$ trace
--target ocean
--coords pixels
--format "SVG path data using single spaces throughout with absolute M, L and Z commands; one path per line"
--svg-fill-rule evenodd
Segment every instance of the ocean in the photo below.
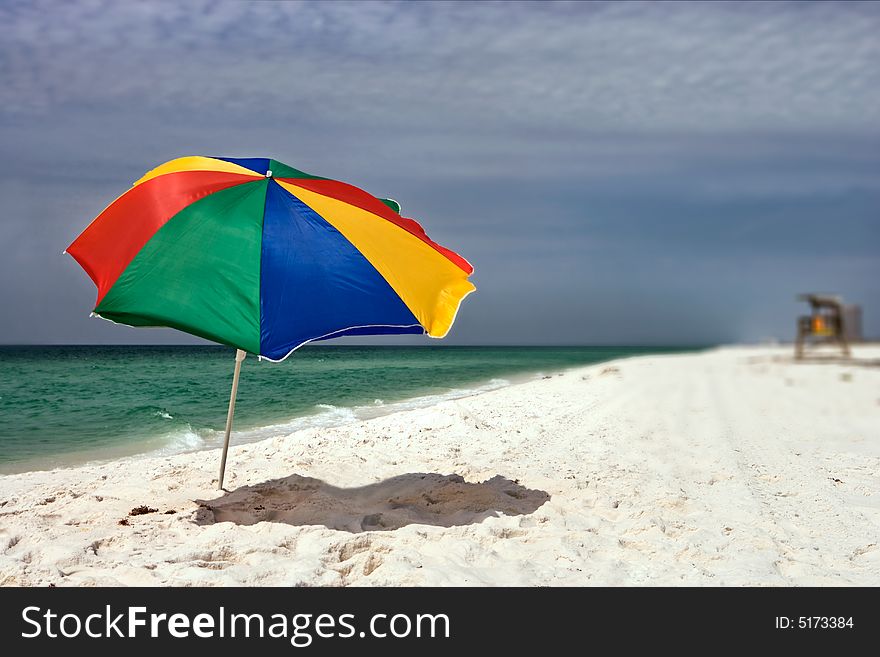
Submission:
M 141 453 L 170 454 L 219 446 L 222 441 L 234 362 L 233 348 L 206 346 L 0 346 L 0 473 L 47 469 Z M 240 444 L 309 427 L 332 426 L 494 389 L 541 374 L 632 355 L 689 351 L 683 348 L 601 347 L 444 347 L 338 346 L 306 346 L 280 364 L 249 357 L 243 362 L 232 444 Z

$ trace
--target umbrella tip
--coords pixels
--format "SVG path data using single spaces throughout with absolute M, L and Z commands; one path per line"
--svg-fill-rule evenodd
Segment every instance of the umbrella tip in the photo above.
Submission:
M 62 251 L 62 255 L 66 255 L 67 254 L 67 250 L 66 249 Z
M 266 174 L 265 175 L 266 178 L 272 178 L 273 172 L 272 174 L 272 170 L 267 170 Z

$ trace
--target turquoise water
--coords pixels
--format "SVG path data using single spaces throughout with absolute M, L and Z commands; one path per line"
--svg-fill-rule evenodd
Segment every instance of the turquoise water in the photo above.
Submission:
M 235 354 L 231 348 L 202 346 L 29 346 L 0 348 L 0 473 L 41 469 L 137 453 L 173 453 L 217 446 L 222 439 Z M 250 357 L 243 363 L 235 422 L 235 443 L 251 441 L 308 426 L 330 426 L 502 386 L 514 379 L 625 356 L 679 351 L 683 349 L 624 347 L 400 347 L 308 346 L 278 365 Z

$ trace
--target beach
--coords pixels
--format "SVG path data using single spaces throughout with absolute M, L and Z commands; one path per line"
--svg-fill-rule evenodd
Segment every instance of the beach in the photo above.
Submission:
M 135 585 L 158 586 L 278 585 L 282 586 L 613 585 L 783 586 L 880 585 L 880 370 L 880 346 L 856 346 L 856 362 L 793 362 L 790 347 L 726 347 L 698 353 L 640 356 L 571 369 L 480 394 L 334 427 L 314 427 L 231 448 L 224 491 L 217 491 L 218 449 L 165 456 L 129 456 L 105 463 L 0 476 L 0 585 L 47 586 Z

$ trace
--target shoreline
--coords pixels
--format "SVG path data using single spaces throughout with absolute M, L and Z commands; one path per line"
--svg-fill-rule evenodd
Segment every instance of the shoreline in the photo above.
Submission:
M 318 403 L 313 408 L 314 412 L 256 426 L 234 427 L 231 442 L 233 446 L 253 443 L 311 428 L 322 429 L 333 428 L 409 410 L 426 408 L 445 401 L 470 397 L 494 390 L 535 380 L 543 376 L 561 374 L 585 365 L 570 365 L 563 367 L 547 367 L 529 371 L 517 371 L 499 376 L 490 375 L 443 391 L 405 397 L 393 401 L 375 400 L 373 404 L 366 403 L 347 406 Z M 132 459 L 169 456 L 215 450 L 222 445 L 223 429 L 194 429 L 190 427 L 158 435 L 146 436 L 101 447 L 66 451 L 47 457 L 14 461 L 0 462 L 0 477 L 29 472 L 44 472 L 88 466 L 97 466 L 122 459 Z
M 494 377 L 471 388 L 452 388 L 446 394 L 423 395 L 375 405 L 335 406 L 328 404 L 317 404 L 315 408 L 322 409 L 308 415 L 295 416 L 286 421 L 240 429 L 233 427 L 231 445 L 247 445 L 310 429 L 328 429 L 420 408 L 427 408 L 446 400 L 463 399 L 529 381 L 539 377 L 542 373 L 521 373 L 502 378 Z M 98 466 L 123 459 L 157 458 L 217 450 L 223 437 L 223 430 L 212 430 L 212 440 L 208 442 L 191 429 L 185 433 L 194 435 L 198 445 L 174 447 L 175 442 L 179 444 L 181 436 L 177 434 L 161 435 L 140 439 L 132 443 L 121 443 L 108 447 L 79 451 L 63 452 L 52 457 L 53 461 L 47 464 L 44 458 L 36 461 L 11 461 L 0 464 L 0 478 L 30 472 L 50 472 L 88 466 Z M 142 448 L 153 443 L 165 443 L 158 447 Z M 91 453 L 100 453 L 104 455 L 90 458 Z M 337 418 L 329 417 L 338 411 Z M 107 456 L 108 450 L 113 455 Z
M 280 434 L 287 435 L 309 429 L 335 428 L 407 411 L 430 407 L 442 402 L 466 398 L 534 380 L 545 374 L 544 370 L 530 373 L 517 373 L 502 378 L 494 377 L 474 384 L 468 388 L 451 388 L 445 393 L 422 395 L 374 405 L 338 406 L 318 403 L 315 408 L 325 409 L 308 415 L 295 416 L 285 421 L 241 429 L 232 428 L 231 446 L 251 444 L 273 439 Z M 12 461 L 0 464 L 0 477 L 36 472 L 50 472 L 89 466 L 99 466 L 125 459 L 157 458 L 218 450 L 223 434 L 223 430 L 213 430 L 213 439 L 209 444 L 194 431 L 187 432 L 196 436 L 199 446 L 174 448 L 173 443 L 181 437 L 177 434 L 151 437 L 103 448 L 66 452 L 53 457 L 49 464 L 45 458 L 35 461 Z M 551 376 L 571 368 L 550 371 Z M 105 455 L 89 459 L 89 455 L 93 453 Z M 142 448 L 155 443 L 165 443 L 160 446 Z M 331 417 L 335 411 L 339 411 L 335 419 Z M 113 455 L 105 456 L 109 450 Z M 17 469 L 20 463 L 23 469 Z
M 662 585 L 880 585 L 880 435 L 879 368 L 831 363 L 792 364 L 788 348 L 733 347 L 686 354 L 642 355 L 580 367 L 484 393 L 336 427 L 304 430 L 230 448 L 226 493 L 215 490 L 220 453 L 216 450 L 158 457 L 133 457 L 103 464 L 0 476 L 0 584 L 5 585 Z M 856 347 L 857 356 L 880 357 L 877 347 Z M 127 515 L 141 504 L 157 510 L 144 515 Z

